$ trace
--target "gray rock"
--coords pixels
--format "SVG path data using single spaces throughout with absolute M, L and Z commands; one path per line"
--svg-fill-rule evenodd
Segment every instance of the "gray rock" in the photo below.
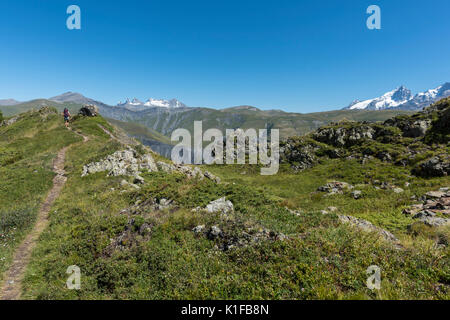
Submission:
M 435 217 L 436 215 L 437 214 L 432 211 L 426 210 L 424 210 L 417 213 L 411 218 L 416 219 L 427 217 Z
M 351 194 L 354 199 L 360 199 L 362 196 L 362 192 L 358 190 L 354 190 Z
M 135 178 L 136 183 L 143 183 L 144 179 L 140 175 L 140 169 L 145 169 L 153 171 L 158 169 L 154 165 L 153 167 L 154 161 L 150 154 L 140 156 L 132 149 L 130 148 L 126 150 L 117 151 L 100 161 L 87 164 L 88 165 L 83 166 L 82 177 L 95 173 L 107 171 L 109 176 L 130 176 Z
M 431 121 L 429 120 L 419 120 L 412 123 L 407 123 L 402 129 L 404 138 L 405 137 L 413 137 L 411 138 L 423 137 L 428 129 L 429 129 L 431 125 Z
M 450 172 L 450 157 L 447 155 L 441 155 L 441 157 L 434 157 L 420 164 L 415 168 L 413 170 L 413 174 L 423 177 L 436 177 L 447 176 Z
M 337 147 L 348 147 L 359 143 L 364 140 L 369 139 L 373 139 L 375 136 L 375 131 L 372 127 L 365 125 L 358 125 L 360 126 L 348 127 L 324 127 L 319 129 L 313 134 L 313 138 L 318 141 Z
M 322 192 L 326 192 L 330 194 L 342 194 L 344 189 L 348 189 L 350 190 L 354 188 L 353 186 L 345 182 L 333 181 L 335 182 L 330 182 L 325 185 L 319 187 L 317 190 Z
M 210 240 L 211 238 L 211 240 L 222 236 L 222 232 L 220 228 L 216 226 L 212 226 L 209 231 L 207 235 Z
M 83 116 L 95 117 L 96 116 L 99 114 L 99 110 L 97 106 L 92 104 L 91 104 L 83 106 L 79 111 L 79 114 Z
M 445 196 L 446 194 L 445 192 L 441 191 L 431 191 L 429 192 L 428 192 L 424 195 L 429 199 L 437 199 Z
M 420 217 L 420 221 L 424 223 L 426 225 L 433 227 L 438 227 L 450 224 L 450 219 L 446 218 L 434 217 L 426 216 L 421 218 Z
M 222 183 L 221 182 L 221 179 L 218 177 L 214 175 L 208 171 L 205 171 L 204 174 L 205 177 L 216 182 L 218 184 Z
M 138 190 L 139 189 L 141 188 L 138 185 L 130 183 L 125 180 L 122 180 L 120 185 L 123 187 L 131 187 Z
M 205 225 L 200 225 L 195 227 L 191 230 L 196 234 L 199 234 L 204 232 L 205 228 Z
M 210 213 L 214 213 L 219 212 L 223 214 L 229 214 L 233 212 L 234 211 L 234 207 L 232 202 L 228 200 L 224 197 L 221 198 L 216 200 L 209 203 L 206 207 L 206 211 Z
M 385 239 L 391 242 L 398 242 L 399 240 L 391 233 L 381 228 L 375 226 L 371 223 L 365 220 L 358 218 L 350 216 L 339 215 L 339 220 L 343 223 L 349 224 L 354 226 L 357 228 L 366 232 L 374 232 L 380 235 Z

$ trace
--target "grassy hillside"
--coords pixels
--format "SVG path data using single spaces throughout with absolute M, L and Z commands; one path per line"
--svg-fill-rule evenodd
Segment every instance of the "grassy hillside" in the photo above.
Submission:
M 32 221 L 33 213 L 10 215 L 26 208 L 36 208 L 50 186 L 52 175 L 49 164 L 56 151 L 64 145 L 71 144 L 66 155 L 66 185 L 50 211 L 50 225 L 40 238 L 27 269 L 22 298 L 34 299 L 266 299 L 450 299 L 450 271 L 448 242 L 449 229 L 406 228 L 413 220 L 401 214 L 401 210 L 412 202 L 409 198 L 450 184 L 449 177 L 426 179 L 411 177 L 408 168 L 396 166 L 374 158 L 364 164 L 343 159 L 324 159 L 313 168 L 297 173 L 284 163 L 278 175 L 261 177 L 257 166 L 209 166 L 205 168 L 219 175 L 223 181 L 220 185 L 208 179 L 189 178 L 178 172 L 142 172 L 145 182 L 138 190 L 121 181 L 133 179 L 124 176 L 108 177 L 105 171 L 81 177 L 83 166 L 126 148 L 102 130 L 100 124 L 114 135 L 114 128 L 102 118 L 77 118 L 71 125 L 73 129 L 89 137 L 89 142 L 79 143 L 80 138 L 64 128 L 56 115 L 51 114 L 45 119 L 38 113 L 31 113 L 14 124 L 0 130 L 1 147 L 10 152 L 0 169 L 9 178 L 0 180 L 1 212 L 2 221 L 10 221 L 10 216 L 31 216 L 23 227 L 15 217 L 2 229 L 7 245 L 1 255 L 7 257 Z M 336 213 L 362 217 L 394 233 L 400 240 L 401 248 L 382 239 L 375 233 L 366 233 L 340 222 Z M 337 179 L 351 183 L 363 191 L 364 198 L 356 201 L 349 192 L 328 197 L 315 191 L 325 182 Z M 235 211 L 226 215 L 194 210 L 224 196 L 234 204 Z M 375 264 L 382 269 L 382 286 L 379 292 L 366 288 L 366 268 Z M 81 269 L 81 290 L 69 290 L 65 287 L 67 266 L 76 265 Z M 406 181 L 410 183 L 403 194 L 379 189 L 369 182 L 375 179 L 403 186 Z M 218 236 L 192 232 L 193 228 L 202 225 L 212 233 L 213 226 L 222 230 Z M 337 212 L 320 213 L 329 206 L 337 206 Z M 162 206 L 164 199 L 174 200 L 171 206 Z M 300 210 L 295 215 L 286 208 Z M 145 149 L 134 147 L 142 153 Z
M 9 265 L 13 251 L 33 225 L 39 207 L 52 185 L 53 174 L 52 169 L 52 162 L 59 149 L 80 140 L 80 138 L 67 130 L 63 126 L 61 118 L 54 109 L 45 109 L 38 112 L 22 114 L 15 124 L 8 126 L 0 127 L 0 259 L 0 279 Z

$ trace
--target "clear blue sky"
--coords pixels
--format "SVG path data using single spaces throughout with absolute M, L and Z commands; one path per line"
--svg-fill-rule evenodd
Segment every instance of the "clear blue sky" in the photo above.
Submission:
M 177 98 L 190 106 L 223 107 L 247 104 L 265 109 L 278 108 L 295 112 L 314 112 L 344 107 L 354 99 L 372 98 L 403 84 L 415 93 L 450 81 L 450 0 L 343 0 L 301 1 L 265 0 L 187 1 L 153 0 L 149 1 L 57 0 L 16 0 L 0 2 L 0 98 L 14 98 L 20 100 L 53 96 L 72 90 L 113 105 L 126 97 L 149 98 Z M 80 5 L 82 15 L 82 31 L 71 31 L 66 28 L 66 8 L 72 4 Z M 380 5 L 382 12 L 382 30 L 367 30 L 366 25 L 366 8 L 372 4 Z

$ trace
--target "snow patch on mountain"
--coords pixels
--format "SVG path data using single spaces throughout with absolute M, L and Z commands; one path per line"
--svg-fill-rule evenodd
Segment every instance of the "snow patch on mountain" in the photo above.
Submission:
M 127 98 L 125 102 L 119 102 L 116 107 L 121 107 L 133 111 L 140 111 L 145 110 L 149 108 L 165 108 L 170 109 L 187 107 L 186 105 L 179 101 L 175 99 L 168 100 L 160 99 L 155 99 L 151 98 L 144 102 L 141 101 L 136 98 L 131 100 Z
M 350 106 L 345 109 L 353 110 L 357 109 L 359 110 L 363 109 L 370 110 L 380 110 L 384 109 L 393 108 L 403 104 L 407 102 L 411 99 L 412 95 L 411 91 L 402 85 L 401 87 L 386 93 L 380 97 L 363 101 L 362 102 L 358 101 L 353 102 Z
M 356 100 L 344 109 L 351 110 L 378 110 L 391 109 L 414 110 L 418 110 L 428 106 L 433 103 L 443 98 L 450 96 L 450 83 L 445 83 L 445 84 L 433 89 L 428 90 L 417 94 L 413 96 L 410 90 L 403 86 L 400 87 L 392 91 L 386 93 L 380 97 L 362 101 Z

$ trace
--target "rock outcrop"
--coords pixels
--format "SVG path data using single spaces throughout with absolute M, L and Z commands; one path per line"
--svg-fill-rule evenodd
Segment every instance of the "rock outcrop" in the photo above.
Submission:
M 291 137 L 280 143 L 280 158 L 282 162 L 289 163 L 295 171 L 301 171 L 312 167 L 321 162 L 324 157 L 351 160 L 356 160 L 362 164 L 375 159 L 405 167 L 410 166 L 414 175 L 425 177 L 438 177 L 448 175 L 450 170 L 450 157 L 448 151 L 448 144 L 450 140 L 450 98 L 446 98 L 423 110 L 412 115 L 401 115 L 388 120 L 382 123 L 374 123 L 350 121 L 342 121 L 338 123 L 331 123 L 303 137 Z
M 96 116 L 99 114 L 99 110 L 97 106 L 90 104 L 91 105 L 86 105 L 84 106 L 79 110 L 79 114 L 83 116 L 95 117 Z
M 165 172 L 169 173 L 178 172 L 184 174 L 190 178 L 197 178 L 202 179 L 206 178 L 213 181 L 217 183 L 221 183 L 221 179 L 208 171 L 203 172 L 200 168 L 196 167 L 192 167 L 185 165 L 168 163 L 162 161 L 158 161 L 157 164 L 160 169 Z
M 363 231 L 368 232 L 374 232 L 378 234 L 384 238 L 386 240 L 394 243 L 398 243 L 399 241 L 393 234 L 381 228 L 375 226 L 371 223 L 363 219 L 358 218 L 351 216 L 342 215 L 338 215 L 339 220 L 343 223 L 349 224 Z
M 442 188 L 438 191 L 432 191 L 428 192 L 423 196 L 421 197 L 422 203 L 414 204 L 407 208 L 403 210 L 403 214 L 410 216 L 414 219 L 418 220 L 429 226 L 435 227 L 450 224 L 450 214 L 450 187 L 445 187 L 447 188 Z
M 150 154 L 140 155 L 130 147 L 129 149 L 115 152 L 104 159 L 97 162 L 90 163 L 84 166 L 81 175 L 83 177 L 94 173 L 107 171 L 109 176 L 129 176 L 134 177 L 137 182 L 144 182 L 140 174 L 142 170 L 154 171 L 158 171 L 157 167 L 153 158 Z
M 348 147 L 354 145 L 363 140 L 368 139 L 373 139 L 375 136 L 375 129 L 368 125 L 355 125 L 353 126 L 351 122 L 350 125 L 346 125 L 335 127 L 324 127 L 319 129 L 312 135 L 315 140 L 337 147 Z
M 202 172 L 200 168 L 183 165 L 176 165 L 160 161 L 156 163 L 151 153 L 141 154 L 129 146 L 128 149 L 117 151 L 103 159 L 97 162 L 93 162 L 83 166 L 81 177 L 83 177 L 94 173 L 107 171 L 109 176 L 127 176 L 134 177 L 134 183 L 143 183 L 144 179 L 140 176 L 142 171 L 145 170 L 149 172 L 156 172 L 160 170 L 168 173 L 179 172 L 191 178 L 208 179 L 220 184 L 220 178 L 207 171 Z
M 211 202 L 206 206 L 205 210 L 210 213 L 214 213 L 219 212 L 223 214 L 229 214 L 233 212 L 234 212 L 234 207 L 232 202 L 228 200 L 224 197 L 221 198 Z
M 446 154 L 439 155 L 441 156 L 436 156 L 417 165 L 412 171 L 415 175 L 423 177 L 437 177 L 448 176 L 450 173 L 450 155 Z
M 325 192 L 331 195 L 334 194 L 343 194 L 344 190 L 351 190 L 355 187 L 345 182 L 333 181 L 321 186 L 316 191 Z M 361 194 L 358 195 L 361 196 Z

